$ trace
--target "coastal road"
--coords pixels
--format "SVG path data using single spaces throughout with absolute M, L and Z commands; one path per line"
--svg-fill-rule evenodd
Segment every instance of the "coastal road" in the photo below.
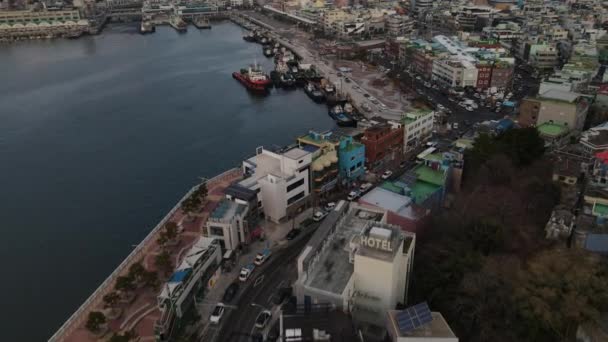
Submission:
M 291 284 L 297 277 L 296 259 L 316 229 L 319 224 L 315 223 L 305 229 L 298 238 L 290 243 L 282 250 L 275 252 L 266 264 L 263 272 L 254 273 L 254 277 L 250 280 L 252 286 L 244 291 L 234 307 L 228 310 L 222 320 L 222 325 L 209 330 L 201 341 L 251 342 L 251 334 L 258 332 L 254 327 L 257 316 L 264 308 L 273 311 L 273 319 L 276 319 L 278 308 L 273 306 L 272 301 L 279 288 L 291 286 Z

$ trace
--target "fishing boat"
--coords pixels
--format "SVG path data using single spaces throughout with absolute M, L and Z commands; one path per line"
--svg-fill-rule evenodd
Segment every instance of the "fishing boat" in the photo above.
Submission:
M 329 113 L 330 117 L 335 120 L 338 126 L 349 127 L 350 127 L 356 126 L 356 121 L 349 115 L 345 112 L 343 106 L 338 104 L 329 109 Z
M 247 69 L 241 69 L 240 72 L 234 72 L 233 77 L 241 82 L 247 89 L 257 91 L 264 91 L 272 84 L 270 79 L 267 75 L 263 73 L 262 69 L 256 64 L 252 65 Z
M 325 97 L 322 91 L 319 90 L 317 86 L 313 83 L 309 82 L 305 85 L 304 89 L 305 93 L 314 101 L 318 103 L 324 102 L 325 98 Z

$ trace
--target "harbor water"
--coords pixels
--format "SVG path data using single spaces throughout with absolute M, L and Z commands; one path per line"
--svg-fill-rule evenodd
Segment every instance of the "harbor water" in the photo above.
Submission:
M 333 127 L 325 106 L 313 103 L 301 90 L 273 90 L 269 97 L 252 96 L 230 74 L 257 60 L 269 73 L 273 62 L 263 57 L 260 45 L 242 41 L 242 29 L 228 22 L 214 23 L 211 30 L 198 30 L 190 25 L 188 33 L 180 34 L 168 27 L 158 27 L 156 33 L 143 36 L 137 33 L 138 25 L 108 26 L 101 35 L 73 40 L 30 41 L 0 46 L 0 193 L 2 238 L 0 242 L 0 256 L 3 263 L 0 287 L 2 335 L 4 341 L 44 341 L 67 319 L 188 189 L 202 177 L 210 177 L 236 165 L 244 158 L 254 153 L 256 147 L 288 144 L 311 129 L 324 130 Z

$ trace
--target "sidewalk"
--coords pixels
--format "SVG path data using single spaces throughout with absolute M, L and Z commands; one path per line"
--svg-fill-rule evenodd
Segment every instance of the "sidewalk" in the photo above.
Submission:
M 203 303 L 199 303 L 198 307 L 198 311 L 201 316 L 201 321 L 202 331 L 205 331 L 209 325 L 209 318 L 216 304 L 222 302 L 222 298 L 226 289 L 232 282 L 239 282 L 239 290 L 237 297 L 246 285 L 237 279 L 241 268 L 248 264 L 252 263 L 257 253 L 268 247 L 275 251 L 286 244 L 285 236 L 291 230 L 293 226 L 297 227 L 305 220 L 312 217 L 312 208 L 305 210 L 293 220 L 286 221 L 279 224 L 267 221 L 259 222 L 264 232 L 265 240 L 263 241 L 257 240 L 253 242 L 242 252 L 238 256 L 235 265 L 230 272 L 226 272 L 221 275 L 216 282 L 213 288 L 206 293 Z M 253 279 L 257 276 L 254 270 Z

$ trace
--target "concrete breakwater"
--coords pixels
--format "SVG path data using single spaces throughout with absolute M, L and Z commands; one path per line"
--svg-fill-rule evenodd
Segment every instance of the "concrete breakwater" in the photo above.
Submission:
M 87 299 L 64 323 L 49 339 L 50 342 L 58 342 L 66 340 L 75 330 L 82 328 L 90 312 L 102 306 L 103 296 L 112 290 L 116 278 L 125 274 L 131 265 L 142 259 L 145 254 L 149 253 L 157 238 L 160 231 L 173 217 L 180 209 L 181 203 L 193 193 L 198 187 L 198 185 L 191 188 L 150 232 L 106 279 L 100 285 Z M 234 177 L 242 171 L 238 168 L 232 168 L 210 179 L 206 182 L 208 189 L 212 189 L 225 179 Z

